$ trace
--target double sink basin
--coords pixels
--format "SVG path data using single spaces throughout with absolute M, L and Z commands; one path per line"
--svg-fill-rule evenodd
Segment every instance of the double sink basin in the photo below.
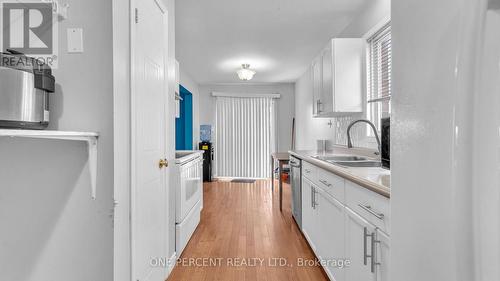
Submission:
M 372 159 L 367 157 L 352 155 L 321 155 L 313 157 L 320 160 L 336 165 L 347 167 L 382 167 L 381 161 Z

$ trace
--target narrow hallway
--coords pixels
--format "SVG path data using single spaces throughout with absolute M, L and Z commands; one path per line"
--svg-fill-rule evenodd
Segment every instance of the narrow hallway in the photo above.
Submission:
M 283 214 L 279 210 L 278 189 L 272 194 L 269 181 L 260 180 L 253 184 L 246 184 L 226 182 L 204 183 L 204 207 L 200 224 L 183 253 L 176 267 L 168 280 L 305 280 L 328 280 L 319 266 L 300 266 L 301 261 L 313 261 L 314 256 L 306 241 L 291 216 L 290 203 L 290 185 L 284 184 L 284 193 Z

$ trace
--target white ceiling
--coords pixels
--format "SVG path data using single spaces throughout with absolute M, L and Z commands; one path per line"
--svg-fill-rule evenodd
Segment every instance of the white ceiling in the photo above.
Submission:
M 190 74 L 195 81 L 201 84 L 220 83 L 239 83 L 236 73 L 242 63 L 249 63 L 257 73 L 252 83 L 288 82 L 294 81 L 303 74 L 314 57 L 331 38 L 337 36 L 363 8 L 369 0 L 199 0 L 177 0 L 176 5 L 176 55 L 184 71 Z

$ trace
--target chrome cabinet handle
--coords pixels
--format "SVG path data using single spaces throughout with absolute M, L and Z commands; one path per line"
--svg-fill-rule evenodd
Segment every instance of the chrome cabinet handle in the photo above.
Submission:
M 317 208 L 315 207 L 319 205 L 316 201 L 316 196 L 317 192 L 315 188 L 313 186 L 312 189 L 312 208 L 315 209 Z
M 316 209 L 316 191 L 314 187 L 312 188 L 313 192 L 313 209 Z
M 380 220 L 383 220 L 385 216 L 383 213 L 376 213 L 371 206 L 367 205 L 366 206 L 362 204 L 358 204 L 359 207 L 371 214 Z
M 376 232 L 373 232 L 371 235 L 371 246 L 372 250 L 371 257 L 371 272 L 374 273 L 375 273 L 375 267 L 381 264 L 376 261 L 377 257 L 377 249 L 376 244 L 379 244 L 380 242 L 380 241 L 376 239 Z
M 319 180 L 321 183 L 328 187 L 331 187 L 333 185 L 324 180 Z
M 311 187 L 311 206 L 313 210 L 315 208 L 314 203 L 314 189 L 315 188 Z
M 376 249 L 376 244 L 380 243 L 380 241 L 376 239 L 376 234 L 377 233 L 373 232 L 370 234 L 368 234 L 368 230 L 365 226 L 364 231 L 363 239 L 364 251 L 363 255 L 364 265 L 368 265 L 368 258 L 372 259 L 371 260 L 370 266 L 371 268 L 371 272 L 374 273 L 377 265 L 381 265 L 376 260 L 376 253 L 377 253 Z M 367 238 L 370 237 L 371 243 L 371 253 L 372 254 L 368 255 L 367 246 Z
M 318 192 L 315 187 L 314 192 L 314 207 L 316 210 L 317 205 L 318 207 L 319 205 L 317 201 L 317 196 Z
M 363 242 L 364 247 L 362 248 L 364 249 L 363 256 L 364 265 L 367 265 L 367 261 L 370 256 L 367 253 L 367 238 L 370 236 L 372 236 L 372 234 L 368 234 L 368 229 L 365 227 L 364 229 Z

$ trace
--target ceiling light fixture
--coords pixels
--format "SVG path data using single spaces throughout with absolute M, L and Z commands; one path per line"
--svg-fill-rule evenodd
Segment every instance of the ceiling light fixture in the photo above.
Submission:
M 248 81 L 252 79 L 256 73 L 256 71 L 250 69 L 250 65 L 248 64 L 242 64 L 242 69 L 238 70 L 237 72 L 239 79 L 244 81 Z

